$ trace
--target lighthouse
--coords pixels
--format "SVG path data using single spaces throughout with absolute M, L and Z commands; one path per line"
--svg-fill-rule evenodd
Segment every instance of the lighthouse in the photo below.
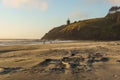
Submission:
M 67 24 L 68 25 L 70 25 L 70 19 L 68 17 Z

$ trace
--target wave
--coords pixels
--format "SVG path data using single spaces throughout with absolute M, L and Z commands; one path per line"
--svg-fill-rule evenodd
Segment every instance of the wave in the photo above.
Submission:
M 74 42 L 69 40 L 65 41 L 61 41 L 57 40 L 52 41 L 52 40 L 47 41 L 43 40 L 45 41 L 38 39 L 0 39 L 0 46 L 7 46 L 20 45 L 28 45 L 41 44 L 48 44 L 59 43 L 70 42 Z

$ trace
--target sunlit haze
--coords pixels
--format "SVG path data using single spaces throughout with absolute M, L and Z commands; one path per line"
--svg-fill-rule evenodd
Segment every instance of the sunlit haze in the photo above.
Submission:
M 3 39 L 9 38 L 10 39 L 39 39 L 46 33 L 51 29 L 54 27 L 60 26 L 61 25 L 66 24 L 66 21 L 69 17 L 72 22 L 79 20 L 89 19 L 91 18 L 104 17 L 108 12 L 109 8 L 115 5 L 120 5 L 120 0 L 0 0 L 0 38 Z

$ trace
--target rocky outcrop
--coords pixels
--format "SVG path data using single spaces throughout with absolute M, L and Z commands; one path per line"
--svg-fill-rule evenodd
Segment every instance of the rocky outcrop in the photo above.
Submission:
M 108 18 L 112 19 L 113 21 L 120 22 L 120 7 L 114 6 L 116 7 L 113 7 L 110 9 L 108 14 L 107 17 Z
M 112 13 L 120 12 L 120 7 L 116 6 L 112 7 L 109 11 L 109 14 L 114 14 Z

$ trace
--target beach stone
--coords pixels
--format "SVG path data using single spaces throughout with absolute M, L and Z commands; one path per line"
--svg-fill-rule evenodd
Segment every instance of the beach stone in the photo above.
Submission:
M 3 68 L 0 68 L 0 73 L 1 73 L 5 70 Z
M 117 62 L 120 62 L 120 60 L 117 60 Z
M 102 63 L 103 62 L 106 62 L 110 60 L 108 59 L 110 58 L 105 57 L 101 58 Z
M 115 75 L 114 73 L 113 77 L 117 78 L 118 76 L 119 75 Z

